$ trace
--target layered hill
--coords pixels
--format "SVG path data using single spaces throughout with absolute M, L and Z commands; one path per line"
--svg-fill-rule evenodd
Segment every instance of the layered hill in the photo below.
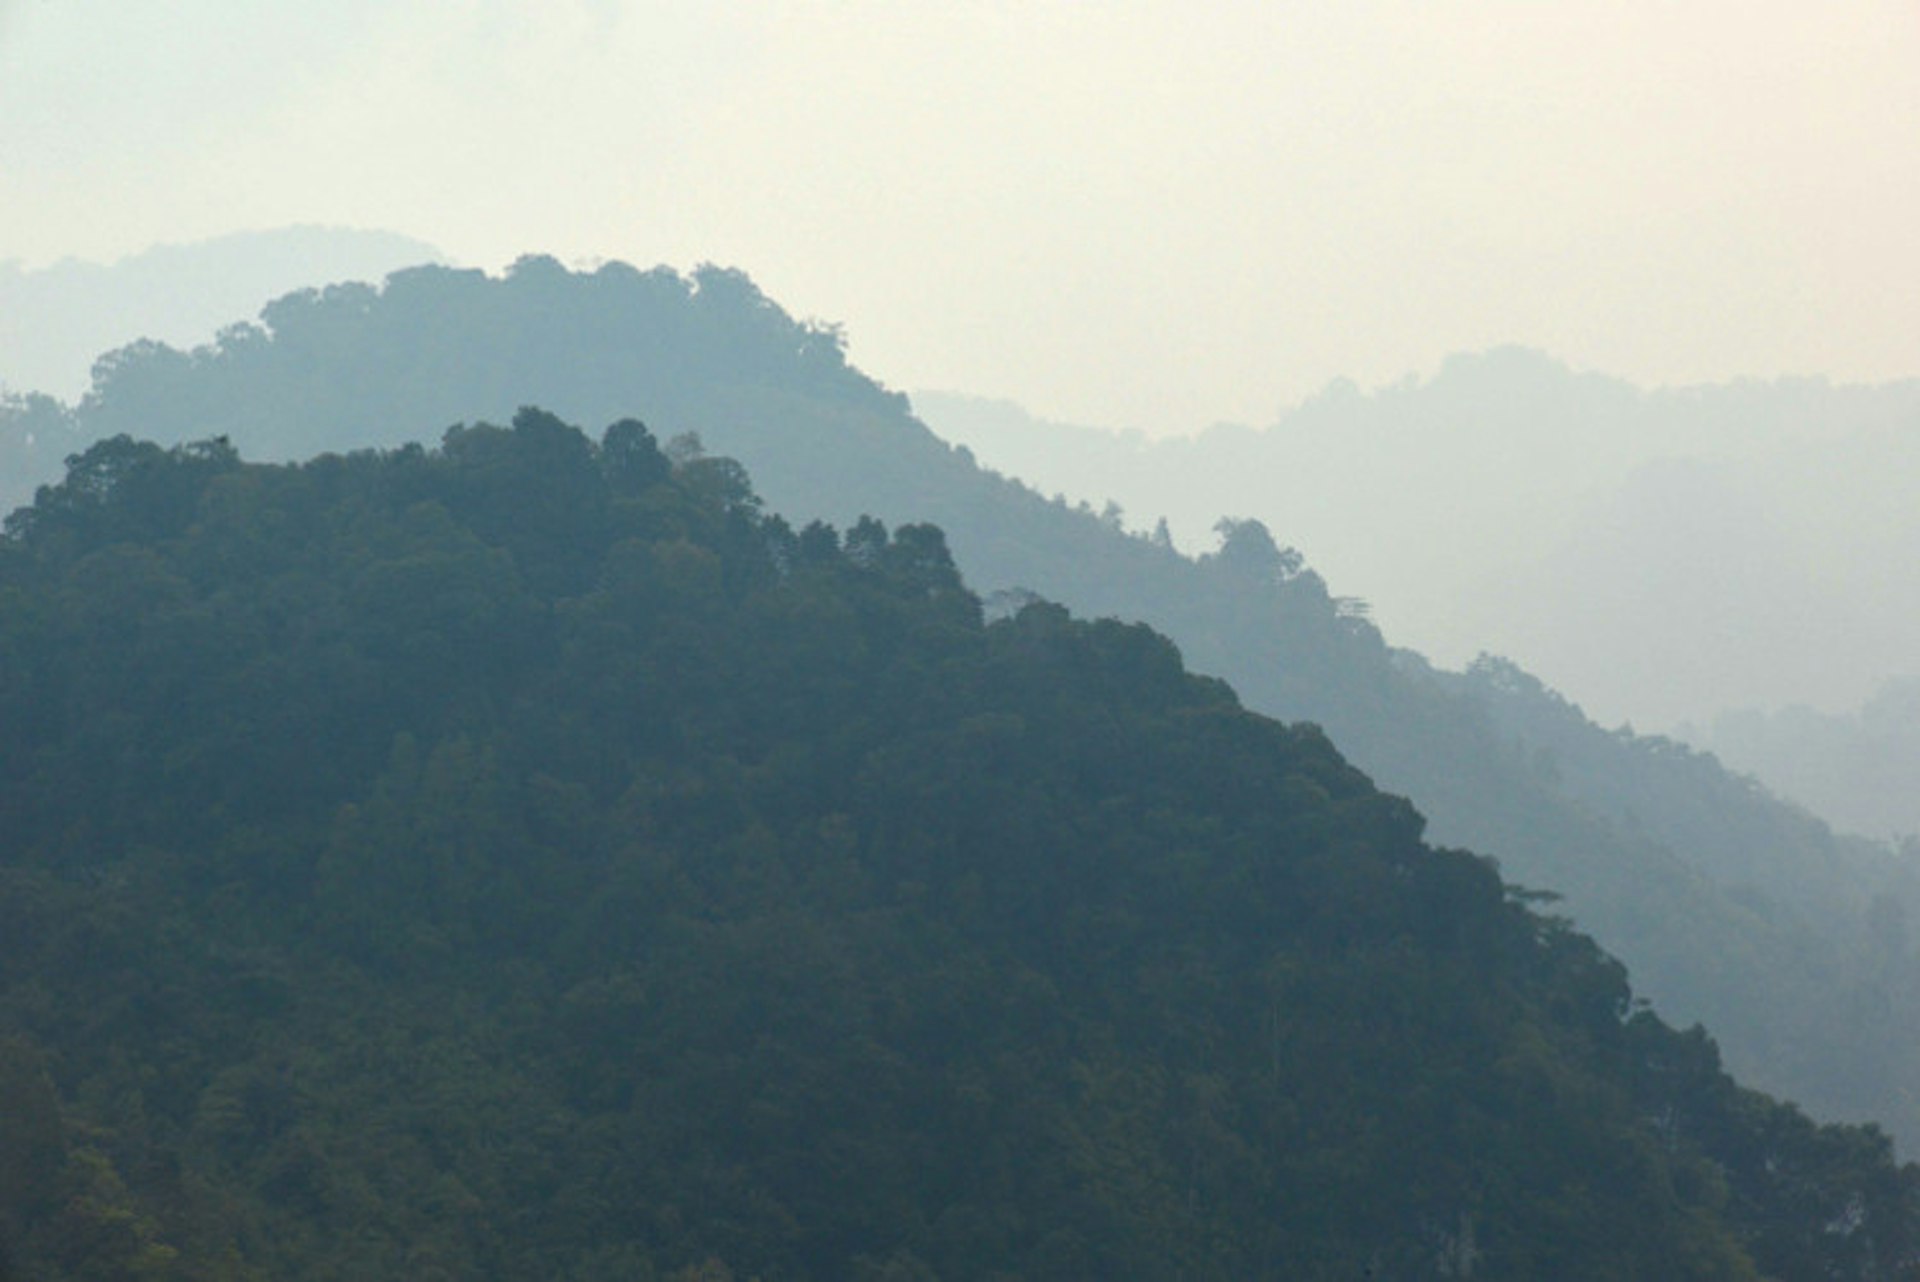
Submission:
M 1768 781 L 1770 785 L 1852 830 L 1920 841 L 1920 796 L 1913 784 L 1920 776 L 1920 677 L 1887 682 L 1860 706 L 1841 713 L 1823 713 L 1804 706 L 1728 710 L 1705 725 L 1686 728 L 1685 737 L 1713 751 L 1721 759 Z
M 92 363 L 102 353 L 141 339 L 187 346 L 212 340 L 220 328 L 250 313 L 261 301 L 307 285 L 353 280 L 378 281 L 389 271 L 442 257 L 430 244 L 392 233 L 316 226 L 294 226 L 222 236 L 197 243 L 161 245 L 107 264 L 68 259 L 35 269 L 0 261 L 0 391 L 37 391 L 70 399 L 85 392 Z
M 795 322 L 739 273 L 709 268 L 687 276 L 614 264 L 587 275 L 529 258 L 501 278 L 432 267 L 397 273 L 384 284 L 288 295 L 265 308 L 259 325 L 230 327 L 216 344 L 189 352 L 146 343 L 101 360 L 91 392 L 74 407 L 45 401 L 0 420 L 0 440 L 23 441 L 31 421 L 38 465 L 85 442 L 125 432 L 170 444 L 221 436 L 251 455 L 277 459 L 419 439 L 423 426 L 508 418 L 520 403 L 541 402 L 574 422 L 642 416 L 663 439 L 688 432 L 747 465 L 772 506 L 797 520 L 933 522 L 945 529 L 961 572 L 978 592 L 1033 592 L 1087 615 L 1147 621 L 1173 638 L 1194 670 L 1227 678 L 1254 710 L 1322 725 L 1351 761 L 1429 815 L 1436 839 L 1487 853 L 1516 881 L 1565 896 L 1560 908 L 1628 964 L 1639 988 L 1670 1020 L 1708 1022 L 1737 1072 L 1830 1118 L 1877 1119 L 1919 1144 L 1920 964 L 1902 924 L 1920 911 L 1911 865 L 1880 845 L 1845 839 L 1676 744 L 1601 731 L 1526 674 L 1497 663 L 1456 675 L 1389 646 L 1358 604 L 1342 598 L 1257 521 L 1229 523 L 1219 550 L 1196 559 L 1088 508 L 1048 501 L 941 442 L 909 413 L 907 402 L 849 365 L 834 330 Z
M 1652 390 L 1568 367 L 1537 351 L 1505 348 L 1449 358 L 1434 374 L 1367 391 L 1339 383 L 1259 428 L 1220 425 L 1194 436 L 1157 439 L 1042 421 L 1010 403 L 916 391 L 915 409 L 943 438 L 970 445 L 983 463 L 1097 507 L 1111 500 L 1149 521 L 1163 515 L 1182 544 L 1197 547 L 1222 510 L 1268 520 L 1346 591 L 1369 599 L 1390 636 L 1452 666 L 1486 650 L 1514 657 L 1608 723 L 1667 731 L 1739 706 L 1855 707 L 1887 677 L 1911 673 L 1920 642 L 1920 523 L 1907 489 L 1920 464 L 1920 380 L 1856 387 L 1798 378 Z
M 166 448 L 117 436 L 89 448 L 0 541 L 0 1174 L 0 1273 L 27 1278 L 1256 1278 L 1873 1279 L 1909 1276 L 1920 1256 L 1920 1169 L 1895 1167 L 1879 1132 L 1825 1126 L 1730 1081 L 1703 1033 L 1678 1033 L 1634 1002 L 1620 966 L 1560 919 L 1538 915 L 1480 856 L 1424 844 L 1418 814 L 1346 763 L 1318 730 L 1255 716 L 1152 631 L 1033 603 L 990 625 L 931 525 L 794 526 L 765 512 L 739 466 L 618 421 L 595 443 L 544 412 L 522 411 L 511 428 L 460 426 L 437 446 L 249 465 L 219 440 Z

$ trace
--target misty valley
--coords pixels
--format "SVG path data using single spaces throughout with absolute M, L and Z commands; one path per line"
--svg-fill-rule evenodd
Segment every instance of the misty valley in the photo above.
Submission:
M 1429 383 L 1327 393 L 1272 426 L 1159 441 L 1042 421 L 1007 403 L 892 390 L 853 364 L 837 327 L 797 320 L 744 273 L 523 259 L 499 275 L 432 264 L 279 297 L 195 347 L 146 339 L 106 351 L 81 394 L 8 385 L 0 410 L 0 1074 L 0 1280 L 494 1278 L 699 1282 L 854 1279 L 1894 1279 L 1920 1276 L 1920 811 L 1920 720 L 1902 571 L 1920 387 L 1744 386 L 1649 394 L 1512 349 L 1453 361 Z M 1744 619 L 1805 613 L 1808 664 Z M 1670 735 L 1597 723 L 1585 699 L 1641 708 Z M 1582 453 L 1564 473 L 1527 453 L 1556 424 Z M 1725 595 L 1688 615 L 1687 556 Z M 1508 506 L 1455 517 L 1493 468 Z M 1829 597 L 1809 567 L 1856 562 Z M 1837 421 L 1848 444 L 1823 456 L 1810 441 Z M 1822 457 L 1822 489 L 1782 497 Z

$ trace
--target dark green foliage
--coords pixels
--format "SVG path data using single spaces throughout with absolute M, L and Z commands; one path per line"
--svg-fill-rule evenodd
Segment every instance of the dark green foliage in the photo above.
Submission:
M 1726 1078 L 1711 1042 L 1635 1011 L 1621 966 L 1507 890 L 1486 860 L 1422 844 L 1420 816 L 1346 764 L 1319 731 L 1257 718 L 1152 631 L 1033 604 L 989 626 L 933 526 L 792 527 L 764 513 L 738 464 L 686 450 L 675 467 L 641 426 L 619 422 L 598 446 L 542 411 L 451 431 L 440 447 L 244 466 L 223 446 L 100 445 L 13 523 L 0 556 L 0 1250 L 0 1268 L 33 1278 L 1594 1278 L 1885 1278 L 1911 1274 L 1917 1183 L 1876 1131 L 1822 1127 Z M 1237 574 L 1271 576 L 1277 549 L 1251 542 Z
M 1167 542 L 1126 535 L 1115 516 L 1046 499 L 949 449 L 906 412 L 906 403 L 846 363 L 835 330 L 793 320 L 737 272 L 705 268 L 690 275 L 613 265 L 571 274 L 550 259 L 522 259 L 504 277 L 427 267 L 356 286 L 292 295 L 269 305 L 260 324 L 224 330 L 216 343 L 186 354 L 157 344 L 135 345 L 102 360 L 90 395 L 70 411 L 42 398 L 0 400 L 0 503 L 28 477 L 52 481 L 61 458 L 84 444 L 126 432 L 172 445 L 224 435 L 251 457 L 301 458 L 324 448 L 393 447 L 448 423 L 504 420 L 535 399 L 572 421 L 603 422 L 642 412 L 670 443 L 635 450 L 618 423 L 599 452 L 609 511 L 652 533 L 643 497 L 672 456 L 705 497 L 750 509 L 742 459 L 772 507 L 803 527 L 763 527 L 780 572 L 840 553 L 838 536 L 819 521 L 850 527 L 848 554 L 857 561 L 872 553 L 860 516 L 877 525 L 932 521 L 944 530 L 969 583 L 992 599 L 1062 601 L 1079 614 L 1143 620 L 1171 636 L 1194 669 L 1228 678 L 1251 709 L 1322 725 L 1342 751 L 1386 788 L 1412 797 L 1444 842 L 1495 856 L 1514 880 L 1562 894 L 1562 909 L 1631 966 L 1637 985 L 1670 1020 L 1708 1023 L 1747 1077 L 1830 1118 L 1879 1119 L 1907 1144 L 1920 1143 L 1910 1066 L 1920 1061 L 1920 957 L 1897 927 L 1920 917 L 1920 877 L 1911 858 L 1837 836 L 1742 781 L 1665 743 L 1604 732 L 1518 670 L 1495 662 L 1463 675 L 1432 671 L 1418 656 L 1392 649 L 1355 604 L 1254 521 L 1225 521 L 1218 553 L 1181 557 Z M 377 670 L 343 637 L 319 660 L 351 695 L 285 713 L 377 754 L 386 701 L 412 702 L 436 727 L 460 720 L 428 695 L 434 681 L 469 669 L 460 639 L 535 622 L 517 593 L 577 587 L 547 580 L 565 567 L 546 553 L 566 521 L 579 451 L 553 477 L 507 497 L 501 533 L 526 557 L 514 590 L 485 595 L 485 549 L 451 530 L 425 555 L 367 565 L 353 597 L 325 585 L 282 585 L 290 599 L 334 589 L 339 608 L 395 602 L 382 645 L 413 664 Z M 430 498 L 455 517 L 497 488 L 481 472 Z M 307 776 L 262 757 L 239 790 L 307 788 Z M 461 447 L 478 455 L 544 447 L 485 428 Z M 412 584 L 444 570 L 468 587 L 413 599 Z M 254 482 L 233 479 L 221 501 L 243 514 Z M 427 472 L 401 467 L 383 485 L 422 486 Z M 129 589 L 164 590 L 109 557 Z M 312 537 L 286 523 L 255 541 Z M 743 510 L 730 537 L 758 538 Z M 32 684 L 26 671 L 0 669 L 0 682 Z M 343 463 L 302 484 L 335 485 Z

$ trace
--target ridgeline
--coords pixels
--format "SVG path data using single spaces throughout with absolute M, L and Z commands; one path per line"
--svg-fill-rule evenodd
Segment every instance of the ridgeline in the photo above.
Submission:
M 0 1219 L 11 1277 L 237 1278 L 1886 1278 L 1912 1268 L 1920 1179 L 1876 1131 L 1822 1126 L 1729 1080 L 1710 1042 L 1636 1007 L 1618 963 L 1504 886 L 1487 860 L 1423 844 L 1418 814 L 1346 764 L 1319 732 L 1252 715 L 1151 631 L 1036 604 L 989 625 L 932 526 L 793 526 L 764 512 L 739 464 L 680 447 L 671 461 L 637 421 L 616 422 L 598 443 L 531 409 L 507 427 L 457 427 L 439 445 L 260 466 L 218 441 L 168 448 L 117 437 L 89 449 L 0 540 L 0 909 Z
M 892 525 L 931 521 L 945 531 L 964 579 L 1000 613 L 1036 592 L 1085 616 L 1146 621 L 1174 640 L 1194 670 L 1228 679 L 1250 708 L 1290 721 L 1316 722 L 1367 775 L 1417 804 L 1437 840 L 1494 856 L 1509 879 L 1564 896 L 1558 908 L 1630 967 L 1636 986 L 1670 1022 L 1705 1021 L 1741 1078 L 1799 1101 L 1823 1119 L 1878 1120 L 1908 1146 L 1920 1142 L 1912 1066 L 1920 1061 L 1920 960 L 1909 924 L 1920 918 L 1920 869 L 1890 848 L 1836 834 L 1705 757 L 1664 740 L 1607 732 L 1513 665 L 1493 660 L 1460 674 L 1441 672 L 1388 642 L 1365 616 L 1257 521 L 1228 522 L 1219 551 L 1191 558 L 1092 509 L 1047 500 L 944 444 L 910 415 L 906 401 L 848 364 L 836 330 L 792 319 L 739 272 L 705 267 L 689 276 L 613 263 L 587 274 L 529 257 L 501 277 L 429 266 L 393 274 L 382 287 L 351 285 L 287 295 L 192 353 L 142 342 L 101 359 L 90 392 L 74 406 L 26 396 L 0 407 L 0 482 L 57 481 L 61 458 L 121 434 L 172 446 L 224 436 L 250 458 L 290 461 L 322 452 L 429 442 L 451 422 L 506 421 L 526 402 L 586 424 L 642 416 L 663 439 L 696 432 L 713 452 L 742 460 L 774 511 L 844 527 L 866 513 Z

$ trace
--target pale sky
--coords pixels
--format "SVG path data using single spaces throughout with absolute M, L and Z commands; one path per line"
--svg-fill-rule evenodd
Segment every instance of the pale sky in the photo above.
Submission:
M 0 260 L 113 259 L 156 244 L 300 222 L 388 229 L 431 241 L 456 261 L 496 268 L 521 254 L 742 267 L 792 312 L 845 324 L 855 360 L 894 388 L 941 387 L 1014 398 L 1045 417 L 1172 434 L 1224 419 L 1262 423 L 1340 375 L 1370 386 L 1434 368 L 1447 353 L 1518 341 L 1646 385 L 1796 373 L 1875 381 L 1920 372 L 1920 0 L 1300 0 L 1294 3 L 668 3 L 532 0 L 0 0 Z

